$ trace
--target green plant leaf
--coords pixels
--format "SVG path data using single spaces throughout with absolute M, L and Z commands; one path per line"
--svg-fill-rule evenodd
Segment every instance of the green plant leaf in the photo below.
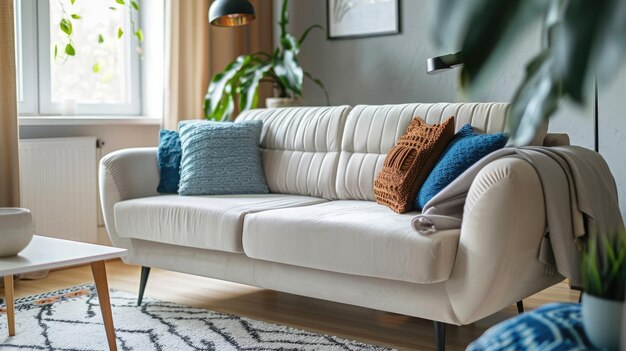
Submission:
M 585 102 L 585 96 L 586 86 L 591 84 L 592 71 L 590 66 L 595 46 L 595 39 L 599 32 L 600 23 L 604 21 L 603 13 L 606 9 L 605 6 L 610 2 L 605 0 L 589 2 L 582 0 L 571 0 L 567 6 L 561 26 L 555 34 L 556 38 L 553 49 L 555 53 L 557 75 L 563 82 L 565 93 L 575 101 L 581 103 Z
M 76 53 L 74 48 L 71 43 L 68 43 L 65 48 L 65 53 L 69 56 L 75 56 Z
M 595 296 L 602 296 L 602 280 L 600 274 L 599 263 L 597 255 L 598 254 L 597 239 L 597 234 L 591 234 L 588 239 L 586 251 L 583 252 L 582 262 L 583 270 L 583 275 L 585 278 L 586 285 L 584 287 L 585 291 Z
M 249 69 L 249 65 L 253 58 L 249 55 L 242 55 L 228 65 L 223 72 L 216 74 L 213 78 L 209 86 L 205 97 L 204 108 L 205 118 L 215 120 L 224 120 L 230 118 L 234 109 L 234 99 L 232 95 L 235 92 L 233 88 L 234 83 L 239 79 L 245 69 Z
M 622 232 L 615 233 L 604 233 L 601 235 L 594 233 L 589 234 L 587 241 L 582 250 L 581 269 L 584 292 L 600 298 L 618 301 L 624 301 L 626 292 L 626 234 Z
M 234 82 L 229 80 L 224 87 L 224 93 L 222 98 L 216 106 L 216 110 L 212 111 L 212 115 L 208 118 L 209 120 L 222 121 L 230 120 L 234 111 L 234 93 L 235 95 Z
M 116 11 L 117 9 L 118 8 L 112 6 L 108 8 L 111 10 Z
M 489 73 L 500 66 L 500 62 L 504 57 L 505 51 L 516 43 L 516 37 L 526 28 L 544 13 L 550 2 L 545 0 L 509 0 L 505 1 L 469 1 L 473 6 L 469 7 L 467 16 L 469 16 L 467 30 L 462 43 L 462 51 L 464 59 L 464 66 L 462 72 L 462 85 L 464 89 L 474 89 L 479 88 L 484 84 Z
M 287 34 L 282 37 L 281 37 L 280 41 L 282 48 L 283 52 L 289 51 L 293 51 L 296 56 L 299 52 L 300 46 L 298 42 L 295 37 L 289 34 Z
M 123 36 L 124 32 L 121 27 L 119 29 L 118 27 L 117 38 L 119 39 Z
M 139 5 L 136 1 L 132 0 L 131 1 L 131 6 L 137 11 L 141 10 L 140 9 Z
M 283 0 L 282 6 L 281 9 L 281 16 L 279 20 L 280 36 L 281 38 L 285 36 L 286 34 L 286 26 L 288 23 L 288 14 L 287 10 L 288 4 L 288 0 Z
M 510 133 L 510 141 L 515 145 L 527 145 L 533 140 L 537 130 L 549 117 L 558 107 L 559 101 L 562 95 L 561 90 L 560 83 L 556 81 L 552 75 L 553 63 L 553 59 L 550 54 L 549 50 L 544 50 L 541 54 L 532 60 L 527 66 L 524 80 L 518 89 L 514 98 L 508 120 L 508 129 Z
M 95 73 L 99 73 L 101 70 L 100 64 L 99 63 L 95 63 L 92 68 L 92 71 Z
M 291 92 L 296 96 L 300 96 L 302 92 L 303 76 L 304 75 L 302 67 L 298 63 L 296 59 L 296 53 L 291 50 L 283 52 L 282 57 L 277 58 L 274 62 L 274 72 L 281 84 L 282 84 Z
M 76 14 L 71 14 L 71 17 L 76 20 L 83 18 L 79 15 L 77 14 Z
M 604 14 L 604 21 L 602 21 L 598 35 L 596 37 L 596 44 L 593 51 L 598 80 L 602 82 L 611 81 L 615 75 L 616 71 L 624 61 L 624 56 L 626 56 L 626 42 L 624 39 L 626 36 L 626 2 L 621 0 L 608 0 L 609 4 L 606 8 Z
M 115 0 L 118 4 L 125 5 L 125 1 L 123 0 Z
M 272 57 L 272 55 L 268 53 L 260 51 L 261 52 L 256 52 L 251 54 L 251 56 L 252 56 L 259 59 L 271 59 Z
M 304 41 L 309 34 L 312 30 L 317 28 L 323 31 L 324 31 L 324 27 L 323 27 L 320 25 L 312 25 L 304 31 L 302 35 L 298 41 L 298 45 L 301 46 Z
M 102 34 L 99 34 L 98 37 L 98 43 L 101 44 L 104 42 L 104 38 Z
M 585 291 L 595 296 L 602 296 L 602 281 L 595 257 L 595 256 L 590 255 L 583 257 L 583 260 L 585 269 L 583 273 L 585 277 L 586 284 Z
M 626 43 L 623 38 L 626 34 L 626 3 L 621 0 L 601 0 L 590 2 L 582 0 L 571 0 L 566 9 L 563 19 L 563 27 L 557 34 L 554 47 L 556 55 L 559 78 L 563 80 L 565 93 L 576 102 L 587 103 L 593 96 L 589 93 L 594 77 L 598 76 L 601 81 L 610 81 L 623 62 L 626 51 Z
M 322 89 L 325 95 L 327 105 L 330 105 L 330 101 L 328 92 L 321 80 L 314 78 L 309 72 L 305 71 L 304 70 L 304 75 L 312 81 Z
M 72 6 L 73 4 L 74 6 L 74 4 L 76 0 L 70 0 Z
M 54 47 L 54 57 L 55 61 L 58 56 L 58 47 L 56 44 Z
M 68 35 L 71 35 L 73 30 L 72 24 L 70 20 L 65 18 L 63 18 L 60 22 L 60 24 L 59 24 L 62 31 Z
M 560 25 L 563 9 L 566 4 L 568 0 L 550 0 L 550 3 L 545 13 L 543 23 L 544 29 L 542 33 L 542 47 L 545 48 L 552 47 L 554 42 L 555 32 L 554 34 L 554 29 Z
M 241 79 L 241 82 L 239 90 L 239 102 L 240 110 L 243 111 L 255 108 L 258 106 L 258 90 L 260 81 L 272 67 L 270 63 L 259 66 L 255 65 L 246 70 Z
M 134 33 L 137 38 L 139 42 L 143 42 L 144 38 L 144 37 L 142 29 L 138 28 L 136 32 Z

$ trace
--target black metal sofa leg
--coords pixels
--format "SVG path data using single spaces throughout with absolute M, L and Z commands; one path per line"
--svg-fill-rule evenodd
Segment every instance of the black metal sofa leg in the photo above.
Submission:
M 149 267 L 142 266 L 141 272 L 140 285 L 137 302 L 137 306 L 141 306 L 144 293 L 148 279 L 150 271 L 151 268 Z
M 521 300 L 517 302 L 517 309 L 519 314 L 520 314 L 524 313 L 524 309 L 523 300 Z
M 437 351 L 445 351 L 445 343 L 446 327 L 446 323 L 434 321 L 434 325 L 436 337 Z

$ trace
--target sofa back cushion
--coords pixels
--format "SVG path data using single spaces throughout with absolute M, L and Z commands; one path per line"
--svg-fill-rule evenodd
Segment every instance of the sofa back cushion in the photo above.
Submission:
M 352 107 L 348 106 L 338 106 L 336 107 L 307 107 L 268 109 L 258 109 L 246 111 L 240 114 L 236 121 L 263 120 L 263 127 L 261 138 L 261 144 L 263 164 L 266 179 L 270 192 L 314 196 L 329 199 L 337 199 L 336 186 L 337 172 L 342 136 L 347 116 Z
M 373 184 L 377 174 L 382 168 L 386 155 L 396 143 L 399 137 L 404 134 L 413 118 L 418 116 L 430 124 L 440 123 L 451 116 L 455 116 L 455 132 L 468 123 L 479 133 L 495 133 L 505 131 L 507 114 L 510 107 L 509 103 L 447 103 L 425 104 L 413 103 L 415 104 L 385 105 L 359 105 L 354 107 L 347 118 L 342 141 L 342 148 L 337 175 L 337 194 L 340 199 L 351 200 L 375 200 L 373 188 Z M 547 129 L 547 125 L 538 134 L 534 144 L 541 145 Z

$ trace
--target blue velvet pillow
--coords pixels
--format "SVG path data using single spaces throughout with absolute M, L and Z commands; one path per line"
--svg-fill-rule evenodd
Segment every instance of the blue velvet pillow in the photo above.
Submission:
M 160 175 L 160 181 L 157 190 L 160 193 L 177 193 L 180 177 L 181 147 L 181 143 L 179 135 L 176 131 L 166 130 L 161 130 L 159 134 L 159 145 L 157 154 L 157 158 Z
M 240 122 L 184 121 L 179 124 L 182 152 L 179 191 L 179 195 L 213 195 L 236 194 L 256 194 L 269 192 L 264 176 L 259 145 L 262 127 L 262 121 Z
M 416 200 L 416 208 L 419 210 L 423 209 L 427 202 L 469 168 L 475 163 L 487 155 L 505 146 L 508 140 L 508 136 L 504 133 L 488 134 L 480 134 L 475 132 L 470 124 L 466 124 L 458 131 L 419 190 Z

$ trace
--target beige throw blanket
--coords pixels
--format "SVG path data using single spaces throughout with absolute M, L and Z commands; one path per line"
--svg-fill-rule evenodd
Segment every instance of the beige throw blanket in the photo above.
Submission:
M 461 175 L 426 204 L 422 213 L 413 219 L 413 227 L 420 233 L 426 235 L 445 229 L 460 228 L 465 200 L 471 185 L 479 171 L 490 162 L 503 157 L 517 157 L 528 161 L 538 173 L 543 189 L 545 202 L 547 226 L 545 235 L 538 253 L 539 260 L 555 268 L 562 275 L 569 278 L 571 287 L 581 287 L 580 262 L 577 240 L 588 233 L 610 234 L 624 230 L 624 224 L 620 212 L 615 181 L 604 159 L 596 152 L 576 146 L 562 146 L 560 147 L 540 147 L 506 148 L 495 152 L 482 159 Z

